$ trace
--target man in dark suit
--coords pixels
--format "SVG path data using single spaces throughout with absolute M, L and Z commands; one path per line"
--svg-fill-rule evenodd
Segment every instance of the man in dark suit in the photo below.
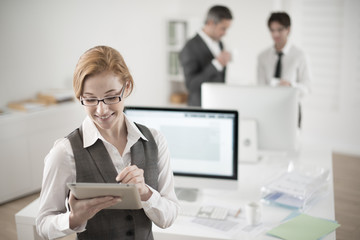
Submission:
M 186 85 L 189 94 L 188 99 L 188 106 L 201 106 L 201 84 L 204 82 L 225 82 L 225 78 L 226 64 L 230 61 L 231 57 L 230 53 L 224 50 L 223 44 L 220 40 L 224 36 L 232 21 L 232 15 L 229 9 L 223 6 L 213 6 L 208 12 L 203 28 L 193 38 L 188 41 L 180 53 L 179 57 L 185 75 Z

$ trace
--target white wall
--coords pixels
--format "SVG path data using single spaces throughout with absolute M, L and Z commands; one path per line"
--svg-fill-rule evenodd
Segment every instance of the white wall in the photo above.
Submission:
M 80 55 L 90 47 L 101 44 L 109 45 L 119 50 L 123 55 L 134 77 L 136 84 L 136 88 L 133 95 L 130 99 L 130 103 L 141 104 L 162 105 L 168 103 L 169 89 L 169 84 L 166 80 L 166 66 L 165 41 L 166 19 L 175 16 L 186 16 L 204 19 L 208 8 L 219 1 L 159 0 L 150 1 L 142 0 L 122 0 L 94 1 L 82 0 L 74 1 L 70 0 L 58 1 L 34 0 L 30 1 L 10 0 L 2 0 L 0 4 L 0 51 L 1 55 L 0 64 L 0 107 L 5 106 L 8 101 L 19 100 L 32 97 L 40 90 L 57 87 L 64 87 L 71 88 L 72 75 L 76 63 Z M 267 34 L 264 22 L 271 6 L 271 1 L 262 0 L 252 1 L 246 1 L 233 0 L 223 2 L 232 9 L 235 20 L 225 42 L 237 48 L 241 54 L 238 74 L 244 79 L 254 79 L 254 63 L 257 52 L 269 43 L 270 39 Z
M 135 99 L 139 102 L 145 98 L 155 104 L 164 103 L 168 83 L 164 81 L 165 66 L 164 49 L 164 22 L 163 15 L 172 11 L 170 4 L 166 1 L 157 0 L 155 5 L 149 1 L 72 1 L 68 0 L 62 1 L 9 1 L 1 2 L 0 13 L 1 19 L 0 24 L 1 40 L 0 51 L 2 56 L 0 70 L 1 88 L 0 101 L 3 106 L 7 101 L 31 97 L 39 90 L 55 87 L 64 87 L 71 88 L 72 75 L 76 63 L 80 55 L 90 47 L 101 44 L 109 45 L 119 50 L 123 55 L 136 81 Z M 155 84 L 162 87 L 156 93 L 148 91 Z M 141 100 L 140 96 L 144 96 Z
M 224 41 L 228 50 L 237 49 L 239 53 L 238 59 L 229 68 L 228 81 L 246 84 L 255 82 L 256 55 L 264 48 L 272 43 L 266 25 L 266 21 L 271 10 L 285 9 L 293 16 L 301 16 L 293 3 L 297 0 L 256 0 L 252 1 L 240 0 L 215 1 L 211 0 L 110 0 L 104 1 L 96 0 L 65 0 L 59 1 L 37 0 L 28 1 L 14 0 L 1 0 L 0 6 L 0 108 L 10 101 L 33 97 L 38 91 L 50 88 L 62 87 L 71 88 L 73 70 L 80 55 L 90 47 L 101 44 L 113 46 L 122 53 L 134 77 L 136 86 L 132 96 L 128 100 L 128 104 L 159 105 L 167 105 L 170 92 L 170 85 L 166 78 L 166 54 L 165 49 L 166 19 L 176 16 L 184 16 L 203 19 L 208 8 L 215 4 L 225 4 L 233 11 L 234 21 Z M 313 102 L 309 102 L 305 108 L 304 131 L 321 139 L 328 139 L 335 146 L 347 145 L 360 146 L 360 131 L 358 122 L 360 122 L 359 103 L 355 104 L 353 108 L 347 108 L 348 102 L 347 93 L 354 90 L 343 87 L 338 89 L 342 97 L 337 112 L 311 108 Z M 356 0 L 332 0 L 347 3 L 346 8 L 351 9 Z M 293 28 L 293 36 L 301 36 L 299 28 Z M 293 21 L 297 27 L 300 20 L 295 17 Z M 327 1 L 315 0 L 320 4 L 327 4 Z M 355 44 L 360 41 L 351 41 Z

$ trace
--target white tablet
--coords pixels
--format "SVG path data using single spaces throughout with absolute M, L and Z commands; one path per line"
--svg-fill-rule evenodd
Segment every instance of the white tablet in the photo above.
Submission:
M 112 196 L 121 197 L 122 201 L 115 205 L 106 209 L 141 209 L 142 205 L 138 191 L 135 185 L 133 184 L 109 183 L 67 183 L 68 188 L 69 188 L 74 196 L 78 199 L 88 199 L 97 197 L 108 196 Z

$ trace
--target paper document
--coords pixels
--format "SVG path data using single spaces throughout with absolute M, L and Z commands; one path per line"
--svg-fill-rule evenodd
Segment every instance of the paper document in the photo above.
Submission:
M 270 188 L 276 191 L 286 193 L 290 195 L 296 196 L 303 195 L 307 192 L 311 192 L 313 189 L 311 188 L 315 188 L 318 186 L 316 185 L 312 185 L 312 184 L 316 178 L 314 178 L 304 175 L 300 174 L 296 172 L 290 172 L 292 173 L 287 173 L 285 174 L 280 178 L 269 185 L 269 189 Z
M 223 231 L 228 231 L 238 225 L 238 223 L 236 222 L 231 221 L 227 220 L 220 220 L 201 218 L 195 218 L 194 217 L 193 222 L 203 225 Z
M 286 194 L 281 192 L 273 192 L 263 197 L 264 200 L 278 204 L 284 206 L 294 208 L 301 208 L 303 205 L 303 200 Z
M 325 170 L 321 170 L 321 172 L 317 174 L 313 174 L 298 172 L 296 171 L 288 172 L 275 179 L 268 184 L 262 187 L 262 199 L 265 203 L 278 205 L 287 207 L 291 208 L 302 209 L 309 207 L 310 203 L 324 195 L 327 191 L 328 187 L 328 178 L 329 172 Z
M 320 238 L 330 233 L 340 226 L 338 223 L 328 220 L 314 217 L 304 214 L 300 214 L 300 215 L 282 224 L 267 232 L 267 234 L 284 239 L 290 240 L 315 240 Z

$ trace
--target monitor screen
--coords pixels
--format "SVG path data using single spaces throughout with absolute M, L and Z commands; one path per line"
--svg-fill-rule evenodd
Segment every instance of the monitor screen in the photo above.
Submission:
M 276 151 L 288 153 L 296 151 L 298 146 L 298 107 L 299 109 L 298 93 L 296 89 L 287 87 L 248 86 L 234 85 L 215 83 L 206 83 L 202 85 L 202 108 L 209 108 L 234 109 L 238 110 L 241 119 L 252 119 L 256 121 L 257 127 L 258 146 L 259 150 L 267 152 Z
M 211 110 L 184 108 L 165 108 L 143 107 L 127 107 L 124 112 L 132 121 L 160 131 L 165 137 L 167 141 L 170 153 L 172 170 L 176 176 L 237 180 L 237 141 L 238 115 L 237 111 L 219 110 Z

